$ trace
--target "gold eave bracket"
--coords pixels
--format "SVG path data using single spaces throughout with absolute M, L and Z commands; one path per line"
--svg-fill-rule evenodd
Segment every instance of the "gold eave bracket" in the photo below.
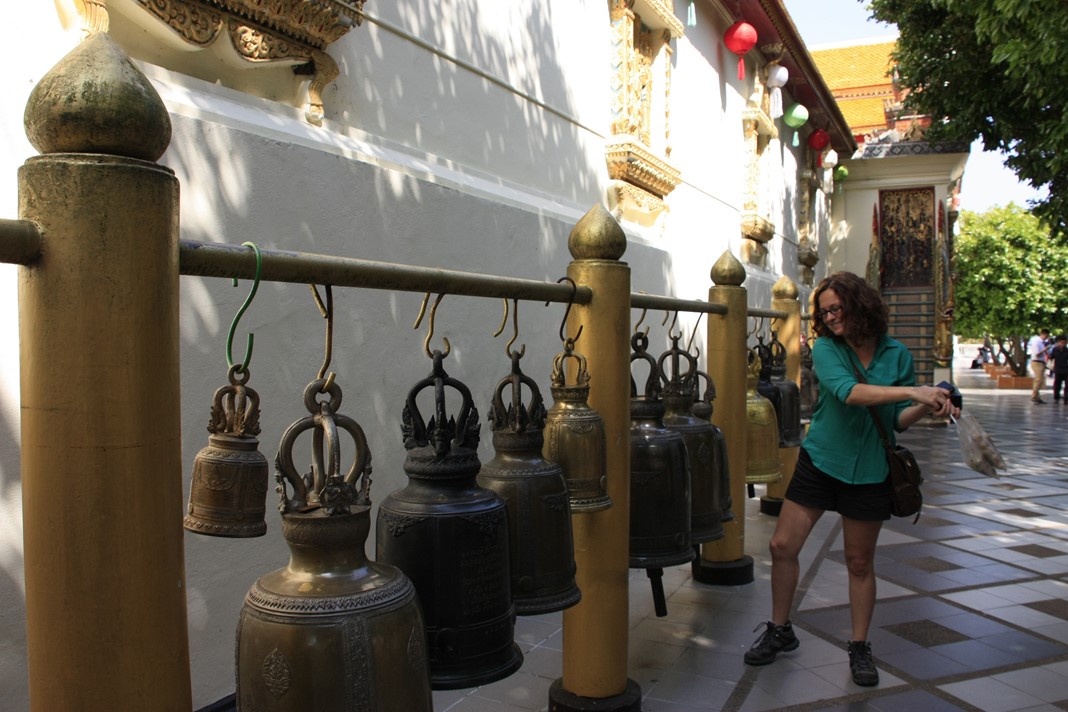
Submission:
M 294 72 L 311 75 L 305 114 L 309 123 L 320 124 L 323 117 L 322 93 L 326 85 L 335 80 L 339 74 L 339 67 L 324 49 L 363 21 L 362 10 L 365 0 L 185 0 L 135 0 L 189 44 L 204 48 L 214 43 L 221 34 L 227 34 L 234 49 L 243 59 L 252 63 L 287 62 L 295 65 Z
M 752 107 L 748 107 L 743 110 L 742 117 L 744 126 L 752 126 L 758 134 L 768 137 L 769 140 L 778 138 L 778 130 L 774 122 L 769 115 L 759 108 Z
M 654 154 L 633 137 L 625 136 L 616 136 L 606 146 L 606 157 L 610 178 L 624 181 L 639 187 L 657 197 L 662 199 L 681 183 L 681 175 L 678 170 Z
M 772 222 L 753 211 L 747 211 L 742 214 L 741 228 L 743 236 L 747 238 L 758 242 L 762 244 L 766 243 L 774 237 L 775 231 L 775 226 Z

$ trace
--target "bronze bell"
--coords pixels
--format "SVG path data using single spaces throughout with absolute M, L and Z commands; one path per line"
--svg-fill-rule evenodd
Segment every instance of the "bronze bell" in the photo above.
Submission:
M 430 712 L 432 707 L 423 619 L 413 584 L 398 568 L 366 559 L 365 546 L 370 529 L 370 456 L 363 431 L 355 420 L 336 413 L 342 399 L 340 388 L 328 379 L 319 378 L 306 388 L 303 401 L 311 414 L 293 423 L 284 433 L 275 463 L 284 535 L 291 552 L 288 565 L 260 578 L 246 594 L 237 633 L 237 708 L 249 712 L 351 712 L 358 709 L 382 712 Z M 313 430 L 311 471 L 301 477 L 294 466 L 292 449 L 298 435 Z M 354 463 L 341 477 L 339 432 L 349 432 L 355 443 Z M 316 401 L 321 393 L 328 399 Z
M 778 389 L 780 396 L 777 410 L 779 433 L 779 448 L 800 447 L 802 440 L 800 402 L 800 391 L 796 383 L 786 378 L 786 348 L 777 338 L 777 333 L 773 330 L 770 348 L 772 360 L 770 372 L 770 383 Z
M 806 340 L 802 340 L 800 351 L 801 367 L 800 382 L 800 417 L 805 420 L 811 420 L 812 412 L 818 398 L 818 380 L 812 367 L 812 358 L 811 349 Z
M 267 528 L 265 520 L 268 468 L 266 458 L 258 451 L 259 417 L 259 397 L 255 390 L 245 385 L 250 377 L 248 369 L 238 364 L 228 370 L 230 384 L 215 390 L 208 427 L 210 443 L 198 452 L 194 461 L 187 512 L 183 520 L 184 529 L 203 535 L 247 538 L 265 535 Z
M 665 427 L 682 435 L 687 449 L 690 472 L 690 489 L 691 511 L 690 540 L 695 545 L 723 538 L 724 532 L 721 522 L 722 494 L 715 453 L 716 445 L 714 429 L 710 422 L 693 415 L 694 394 L 698 385 L 697 358 L 679 347 L 680 335 L 671 335 L 672 347 L 661 355 L 658 361 L 658 368 L 666 383 L 663 393 L 665 409 L 663 421 Z M 686 364 L 685 370 L 679 366 L 683 360 Z M 670 363 L 670 375 L 665 367 Z
M 589 379 L 586 357 L 573 351 L 573 340 L 569 339 L 565 342 L 565 349 L 554 358 L 550 389 L 555 403 L 546 415 L 543 456 L 560 465 L 563 471 L 570 498 L 571 513 L 592 513 L 611 508 L 612 502 L 606 491 L 606 448 L 604 423 L 599 413 L 588 405 Z M 577 362 L 576 384 L 566 384 L 566 361 L 570 358 Z
M 574 556 L 569 495 L 562 468 L 542 456 L 543 435 L 546 413 L 537 383 L 521 372 L 519 361 L 523 352 L 509 352 L 512 360 L 511 373 L 499 382 L 494 392 L 490 410 L 495 456 L 482 466 L 477 478 L 478 484 L 497 493 L 506 503 L 509 527 L 511 584 L 512 596 L 518 615 L 536 615 L 565 609 L 579 602 L 581 595 L 575 581 L 576 567 Z M 524 385 L 530 390 L 529 408 L 523 402 L 522 389 Z M 511 387 L 511 402 L 506 407 L 501 394 Z
M 730 474 L 726 438 L 721 429 L 712 422 L 713 408 L 712 403 L 716 396 L 715 386 L 711 378 L 706 372 L 699 370 L 696 373 L 698 387 L 702 378 L 708 383 L 705 390 L 698 399 L 699 388 L 695 388 L 695 400 L 692 410 L 693 415 L 708 422 L 712 428 L 713 454 L 713 461 L 716 474 L 716 483 L 717 501 L 721 503 L 720 522 L 734 521 L 733 503 L 731 491 Z
M 639 395 L 633 377 L 631 381 L 631 453 L 629 564 L 630 568 L 645 568 L 650 579 L 657 617 L 667 615 L 662 581 L 663 567 L 691 562 L 695 555 L 690 538 L 690 470 L 685 440 L 681 434 L 664 427 L 663 416 L 666 408 L 662 399 L 662 376 L 655 359 L 647 353 L 648 336 L 637 331 L 632 337 L 631 361 L 645 361 L 651 367 L 643 393 Z
M 441 351 L 433 351 L 433 371 L 409 391 L 404 409 L 402 429 L 407 455 L 404 465 L 410 484 L 390 494 L 380 505 L 377 522 L 377 558 L 403 570 L 414 583 L 424 612 L 428 643 L 432 689 L 452 689 L 478 686 L 507 677 L 520 667 L 524 658 L 514 640 L 515 606 L 511 597 L 507 509 L 499 495 L 476 484 L 478 472 L 479 417 L 466 386 L 443 371 Z M 416 397 L 425 387 L 434 389 L 434 415 L 427 425 L 417 407 Z M 453 389 L 461 395 L 461 406 L 455 418 L 446 413 L 445 388 Z
M 781 478 L 780 471 L 778 444 L 779 439 L 776 413 L 771 401 L 758 392 L 757 387 L 762 367 L 762 359 L 757 349 L 752 349 L 750 355 L 747 383 L 747 459 L 745 480 L 747 484 L 767 483 L 776 481 Z

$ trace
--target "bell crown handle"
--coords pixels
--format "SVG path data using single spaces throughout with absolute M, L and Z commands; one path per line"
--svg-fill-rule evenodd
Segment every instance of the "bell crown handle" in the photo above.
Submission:
M 474 449 L 479 445 L 479 417 L 468 388 L 464 383 L 449 376 L 443 369 L 444 354 L 436 349 L 431 355 L 433 366 L 431 373 L 412 387 L 408 394 L 402 415 L 402 432 L 407 450 L 432 445 L 437 456 L 441 457 L 448 453 L 454 445 Z M 425 388 L 433 388 L 435 413 L 428 425 L 417 407 L 417 396 Z M 452 388 L 460 394 L 462 401 L 457 417 L 448 416 L 445 395 L 446 388 Z
M 521 371 L 519 362 L 523 353 L 511 351 L 511 372 L 499 381 L 495 388 L 490 408 L 489 417 L 494 431 L 509 428 L 516 433 L 522 432 L 530 428 L 540 431 L 544 428 L 546 413 L 540 391 L 535 381 Z M 523 399 L 523 385 L 529 389 L 530 397 L 529 406 L 525 405 Z M 511 386 L 510 404 L 505 406 L 503 395 L 505 390 Z
M 643 397 L 648 400 L 656 400 L 660 398 L 663 388 L 663 376 L 656 360 L 647 351 L 649 340 L 646 332 L 635 331 L 631 337 L 632 352 L 630 359 L 632 365 L 637 361 L 645 361 L 649 366 L 649 373 L 643 390 L 640 394 L 632 375 L 631 384 L 631 397 Z

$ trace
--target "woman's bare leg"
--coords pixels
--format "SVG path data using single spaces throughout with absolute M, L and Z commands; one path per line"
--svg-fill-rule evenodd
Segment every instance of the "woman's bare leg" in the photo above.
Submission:
M 877 541 L 883 521 L 863 521 L 843 517 L 844 554 L 848 573 L 848 589 L 851 616 L 852 640 L 867 641 L 876 599 L 876 581 L 874 569 L 874 559 Z
M 769 547 L 772 559 L 771 583 L 772 591 L 772 622 L 783 626 L 788 621 L 799 578 L 799 553 L 815 524 L 823 514 L 822 510 L 806 507 L 787 499 L 783 503 Z

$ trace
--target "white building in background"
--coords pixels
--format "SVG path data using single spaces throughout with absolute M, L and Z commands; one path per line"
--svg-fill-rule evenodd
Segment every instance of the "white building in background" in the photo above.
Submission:
M 611 209 L 626 230 L 633 290 L 691 299 L 706 299 L 712 264 L 727 250 L 745 264 L 751 306 L 769 307 L 771 286 L 784 274 L 800 285 L 803 299 L 827 267 L 833 182 L 806 144 L 810 131 L 823 128 L 840 156 L 856 150 L 850 131 L 780 2 L 695 2 L 692 24 L 684 0 L 470 0 L 320 1 L 321 14 L 299 21 L 303 0 L 276 3 L 277 16 L 258 15 L 252 0 L 58 0 L 21 4 L 9 17 L 6 42 L 13 61 L 0 80 L 5 100 L 0 111 L 0 218 L 17 219 L 17 168 L 35 152 L 24 137 L 23 112 L 30 89 L 83 37 L 83 27 L 108 18 L 112 35 L 149 77 L 171 113 L 173 137 L 162 162 L 181 180 L 181 239 L 240 244 L 551 281 L 565 275 L 571 226 L 595 203 Z M 345 394 L 343 410 L 366 429 L 375 464 L 372 497 L 377 501 L 405 483 L 399 418 L 407 391 L 429 371 L 421 330 L 412 330 L 422 294 L 338 288 L 331 369 Z M 233 635 L 244 594 L 257 577 L 284 564 L 288 554 L 274 510 L 268 508 L 268 536 L 250 541 L 185 536 L 194 704 L 201 708 L 233 692 Z M 0 264 L 0 668 L 5 710 L 27 710 L 21 517 L 16 267 Z M 324 323 L 308 289 L 265 282 L 236 330 L 235 348 L 242 349 L 247 331 L 256 335 L 250 382 L 262 398 L 261 450 L 271 459 L 284 427 L 305 414 L 300 396 L 323 362 Z M 182 277 L 183 455 L 189 466 L 203 444 L 212 391 L 226 382 L 226 332 L 250 285 L 197 277 Z M 503 339 L 493 339 L 503 307 L 493 300 L 453 296 L 442 301 L 435 328 L 453 344 L 448 371 L 468 384 L 484 414 L 493 386 L 510 368 Z M 547 385 L 562 309 L 528 302 L 519 307 L 519 341 L 527 346 L 523 369 Z M 793 146 L 794 130 L 772 115 L 765 71 L 774 59 L 791 71 L 782 102 L 805 104 L 811 117 Z M 744 80 L 723 38 L 728 26 L 743 18 L 758 30 L 757 46 L 743 56 Z M 654 344 L 667 340 L 658 315 L 649 316 Z M 690 329 L 697 316 L 683 314 L 679 323 Z M 489 457 L 488 428 L 483 428 L 482 448 Z

